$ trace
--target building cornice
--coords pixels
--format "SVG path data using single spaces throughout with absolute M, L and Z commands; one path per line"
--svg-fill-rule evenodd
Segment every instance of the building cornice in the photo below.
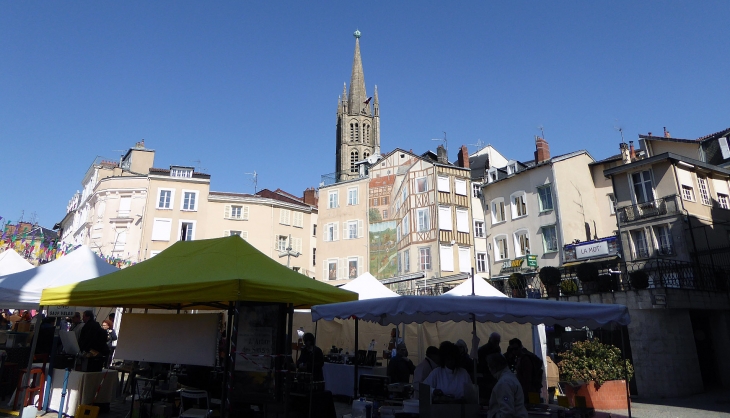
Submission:
M 308 213 L 316 213 L 317 209 L 311 206 L 302 204 L 295 204 L 273 199 L 255 196 L 240 196 L 216 194 L 214 191 L 208 194 L 208 201 L 218 203 L 235 203 L 278 207 L 290 209 Z

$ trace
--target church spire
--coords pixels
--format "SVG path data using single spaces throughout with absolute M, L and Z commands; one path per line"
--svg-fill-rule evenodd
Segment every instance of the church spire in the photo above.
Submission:
M 355 115 L 364 114 L 369 115 L 370 111 L 369 100 L 367 105 L 365 103 L 368 99 L 366 91 L 359 43 L 360 34 L 359 30 L 355 30 L 354 37 L 356 38 L 355 49 L 350 85 L 350 89 L 348 99 L 348 110 L 350 115 Z

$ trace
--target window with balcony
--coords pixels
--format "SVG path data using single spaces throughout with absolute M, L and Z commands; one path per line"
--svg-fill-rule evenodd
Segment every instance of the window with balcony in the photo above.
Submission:
M 553 210 L 553 203 L 552 196 L 551 185 L 545 185 L 537 188 L 538 196 L 539 208 L 541 212 Z
M 650 170 L 642 170 L 644 171 L 636 172 L 631 174 L 631 180 L 635 199 L 637 204 L 645 203 L 654 201 L 654 193 L 652 183 L 651 173 Z
M 703 177 L 698 177 L 697 179 L 701 202 L 704 205 L 711 206 L 711 202 L 708 185 L 707 183 L 707 179 Z
M 544 253 L 557 252 L 558 250 L 557 230 L 555 224 L 550 226 L 545 226 L 541 228 L 543 241 L 543 249 Z
M 507 241 L 507 235 L 502 235 L 495 237 L 494 242 L 494 252 L 495 260 L 497 261 L 501 260 L 505 260 L 509 258 L 508 252 Z
M 648 245 L 647 244 L 646 234 L 643 228 L 631 231 L 630 231 L 633 247 L 635 259 L 645 258 L 649 257 Z
M 673 249 L 670 230 L 669 225 L 660 225 L 658 226 L 654 226 L 654 234 L 656 238 L 657 251 L 659 255 L 669 256 L 673 254 Z
M 490 207 L 491 205 L 491 210 L 492 224 L 500 223 L 505 221 L 505 215 L 504 198 L 497 198 L 492 201 Z

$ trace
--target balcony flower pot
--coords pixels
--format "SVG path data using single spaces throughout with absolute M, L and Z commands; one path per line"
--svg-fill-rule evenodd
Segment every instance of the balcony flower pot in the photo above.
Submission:
M 552 297 L 557 298 L 560 296 L 560 289 L 559 285 L 561 280 L 561 276 L 559 268 L 547 266 L 540 269 L 539 273 L 539 277 L 541 281 L 545 287 L 547 291 L 548 297 Z
M 648 288 L 649 284 L 649 278 L 647 273 L 643 270 L 640 270 L 629 273 L 629 277 L 632 288 L 637 289 L 644 289 Z
M 576 281 L 573 279 L 565 279 L 567 280 L 562 280 L 559 286 L 561 291 L 563 295 L 568 296 L 574 295 L 578 292 L 578 287 Z
M 604 292 L 609 292 L 618 290 L 618 283 L 611 274 L 604 274 L 599 276 L 598 281 L 598 285 L 599 291 Z
M 598 409 L 622 409 L 627 407 L 626 384 L 625 377 L 631 379 L 633 375 L 633 367 L 628 359 L 624 365 L 620 349 L 611 345 L 603 344 L 596 340 L 574 342 L 569 350 L 560 354 L 562 359 L 558 364 L 561 381 L 572 382 L 572 387 L 568 384 L 566 390 L 569 399 L 573 400 L 575 396 L 584 396 L 586 400 L 586 406 Z
M 599 290 L 598 283 L 599 274 L 598 273 L 598 268 L 594 264 L 588 263 L 581 263 L 576 268 L 576 274 L 582 285 L 583 293 L 594 293 Z
M 512 273 L 509 278 L 508 281 L 511 288 L 512 297 L 517 298 L 526 298 L 526 289 L 527 281 L 524 275 L 520 273 Z

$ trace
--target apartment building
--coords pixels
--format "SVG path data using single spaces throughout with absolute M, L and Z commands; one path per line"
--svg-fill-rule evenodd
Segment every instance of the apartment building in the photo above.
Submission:
M 272 191 L 265 189 L 253 194 L 210 191 L 210 175 L 186 166 L 154 167 L 155 150 L 147 149 L 141 141 L 127 152 L 119 163 L 97 157 L 82 180 L 83 191 L 75 194 L 68 205 L 66 217 L 58 224 L 62 243 L 76 245 L 85 244 L 101 255 L 133 263 L 148 259 L 180 240 L 194 240 L 234 235 L 239 235 L 267 255 L 311 277 L 315 277 L 316 250 L 317 198 L 315 189 L 308 189 L 301 198 L 280 190 Z M 278 257 L 286 252 L 290 255 Z
M 321 280 L 336 281 L 350 279 L 356 265 L 359 273 L 367 271 L 387 283 L 401 283 L 397 286 L 403 291 L 413 291 L 425 281 L 414 282 L 415 277 L 424 278 L 427 286 L 445 282 L 463 280 L 474 264 L 473 239 L 473 223 L 471 215 L 471 185 L 466 148 L 462 147 L 460 160 L 464 167 L 449 163 L 444 148 L 439 146 L 437 153 L 429 152 L 419 156 L 408 151 L 397 149 L 370 162 L 362 161 L 368 166 L 359 179 L 320 186 L 319 220 L 325 228 L 325 233 L 318 240 L 317 247 L 329 266 L 322 269 Z M 347 239 L 339 238 L 338 227 L 349 231 Z M 338 198 L 347 194 L 347 205 L 339 207 Z M 367 264 L 361 263 L 362 259 L 369 260 Z
M 533 275 L 543 266 L 561 266 L 565 261 L 563 246 L 570 243 L 589 241 L 613 235 L 615 224 L 610 212 L 608 197 L 612 192 L 610 183 L 603 180 L 594 183 L 594 174 L 611 161 L 596 162 L 586 150 L 551 157 L 548 143 L 542 138 L 536 137 L 535 159 L 523 162 L 508 159 L 503 167 L 491 165 L 492 157 L 501 166 L 506 158 L 492 150 L 487 150 L 481 155 L 489 155 L 489 165 L 483 168 L 482 198 L 486 209 L 486 221 L 489 225 L 487 236 L 491 259 L 491 279 L 505 279 L 514 271 Z

